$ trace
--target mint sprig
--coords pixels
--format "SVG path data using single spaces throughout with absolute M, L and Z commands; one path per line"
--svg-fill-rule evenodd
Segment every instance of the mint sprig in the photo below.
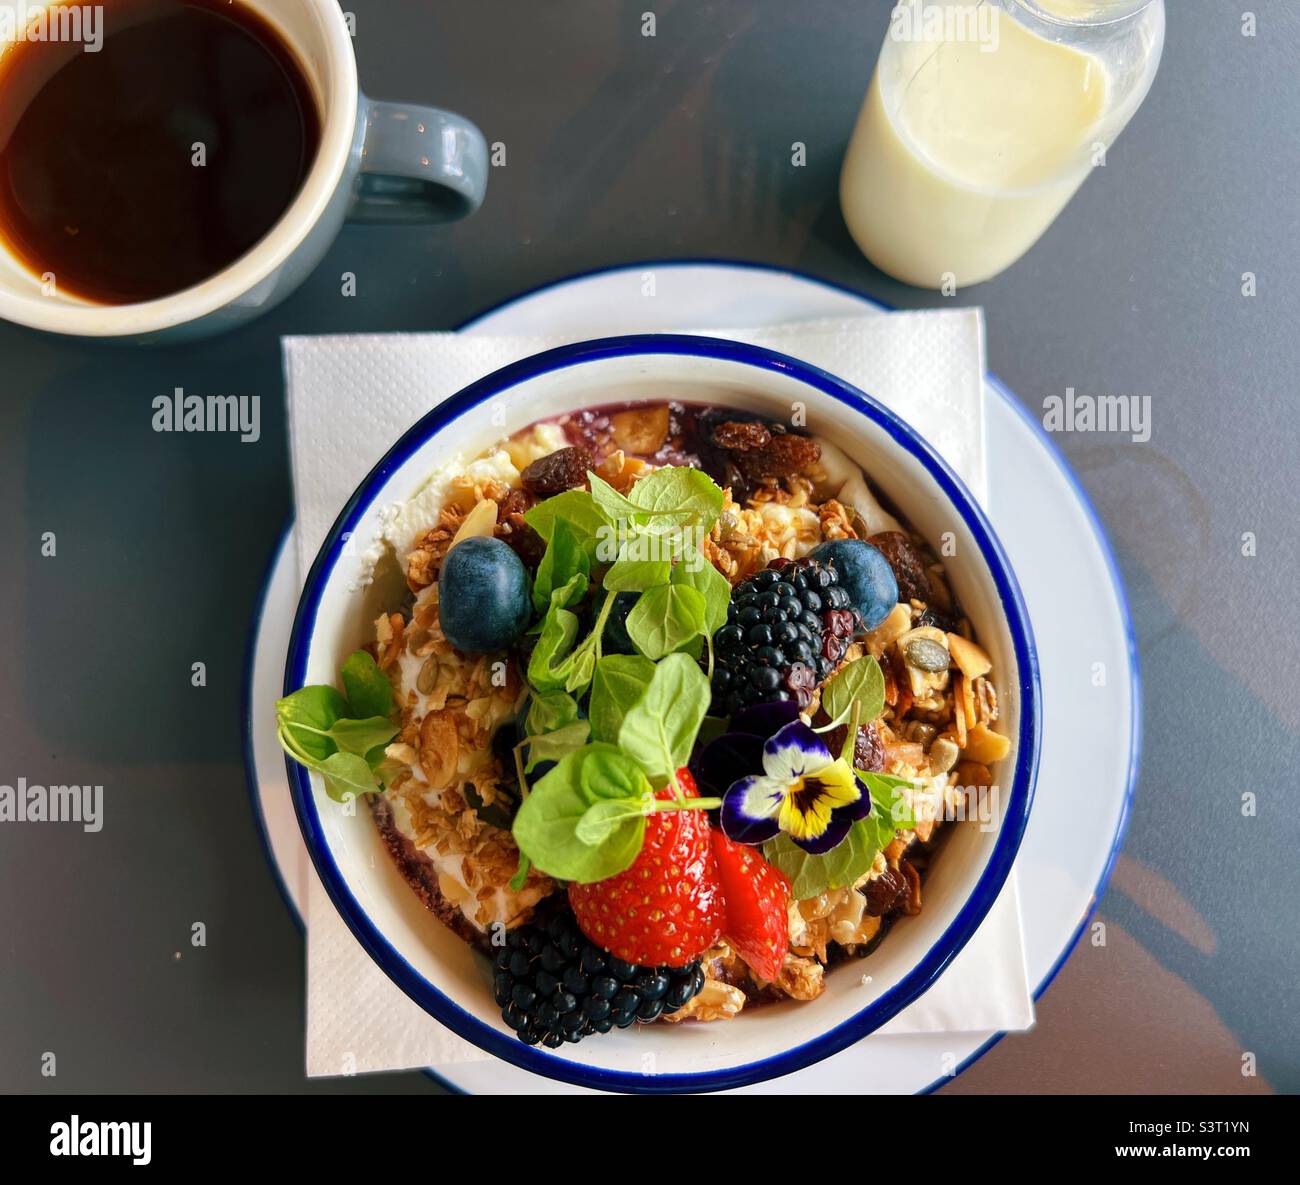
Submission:
M 721 804 L 719 799 L 657 800 L 643 770 L 634 759 L 614 745 L 597 742 L 569 754 L 535 784 L 514 817 L 513 834 L 522 856 L 516 880 L 521 887 L 532 865 L 559 879 L 589 884 L 619 874 L 633 863 L 643 844 L 647 817 L 656 812 L 680 809 L 711 809 Z
M 395 705 L 390 682 L 367 651 L 357 650 L 344 662 L 341 674 L 348 696 L 329 685 L 308 685 L 276 701 L 277 739 L 286 753 L 298 763 L 323 775 L 327 793 L 336 801 L 346 802 L 362 794 L 378 792 L 383 786 L 381 773 L 385 748 L 399 730 L 393 720 Z

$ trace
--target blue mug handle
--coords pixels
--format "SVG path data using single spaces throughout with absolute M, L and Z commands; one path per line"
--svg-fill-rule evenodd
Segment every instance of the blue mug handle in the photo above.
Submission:
M 456 114 L 433 107 L 377 101 L 360 96 L 361 161 L 348 220 L 365 223 L 430 223 L 455 221 L 474 212 L 482 202 L 486 188 L 489 152 L 482 133 L 473 123 Z

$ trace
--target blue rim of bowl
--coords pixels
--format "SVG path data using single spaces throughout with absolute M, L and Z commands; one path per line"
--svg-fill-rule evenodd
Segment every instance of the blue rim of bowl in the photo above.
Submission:
M 975 888 L 948 928 L 900 982 L 857 1014 L 809 1042 L 755 1062 L 697 1074 L 646 1075 L 609 1070 L 552 1056 L 472 1017 L 421 976 L 383 936 L 348 888 L 324 837 L 307 769 L 287 761 L 294 805 L 309 853 L 327 893 L 352 933 L 393 982 L 437 1020 L 479 1047 L 530 1072 L 594 1089 L 640 1093 L 723 1090 L 780 1077 L 831 1055 L 871 1033 L 925 991 L 961 950 L 988 913 L 1009 874 L 1027 822 L 1039 758 L 1041 711 L 1039 672 L 1027 609 L 1003 550 L 986 517 L 957 475 L 909 425 L 865 393 L 827 372 L 781 353 L 732 341 L 686 335 L 654 334 L 617 336 L 559 347 L 509 365 L 466 387 L 430 411 L 398 440 L 358 487 L 328 533 L 308 575 L 292 628 L 285 677 L 285 693 L 302 686 L 322 593 L 352 531 L 388 479 L 437 433 L 481 403 L 527 380 L 581 364 L 637 355 L 671 355 L 731 362 L 785 374 L 866 415 L 926 469 L 974 536 L 994 581 L 1016 653 L 1021 709 L 1015 775 L 995 847 Z

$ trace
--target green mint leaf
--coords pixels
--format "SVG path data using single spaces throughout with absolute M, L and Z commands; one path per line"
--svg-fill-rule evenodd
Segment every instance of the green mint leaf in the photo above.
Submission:
M 619 745 L 653 780 L 666 782 L 688 759 L 711 698 L 709 682 L 694 660 L 686 654 L 671 654 L 656 665 L 653 677 L 639 701 L 627 711 L 619 732 Z
M 653 678 L 656 665 L 642 655 L 611 655 L 603 657 L 596 665 L 589 704 L 589 713 L 593 739 L 613 744 L 617 743 L 620 729 L 627 712 L 639 701 Z
M 294 759 L 303 764 L 323 761 L 335 752 L 337 747 L 328 734 L 335 722 L 348 716 L 348 706 L 343 696 L 336 688 L 326 685 L 315 685 L 302 688 L 277 701 L 276 716 L 282 745 Z
M 857 775 L 866 785 L 871 796 L 873 807 L 873 817 L 879 816 L 883 824 L 888 826 L 889 841 L 893 839 L 894 830 L 913 830 L 917 822 L 907 800 L 898 792 L 901 787 L 914 787 L 914 783 L 910 780 L 882 773 L 858 770 Z
M 570 651 L 577 637 L 580 619 L 575 614 L 553 603 L 544 620 L 540 636 L 529 660 L 527 675 L 530 684 L 538 691 L 564 691 L 567 673 L 560 673 L 555 669 Z
M 382 751 L 399 731 L 389 718 L 384 716 L 374 716 L 366 719 L 343 719 L 336 721 L 330 730 L 330 736 L 340 752 L 366 757 L 374 750 Z
M 324 760 L 318 767 L 324 778 L 326 792 L 334 801 L 345 802 L 361 795 L 376 792 L 379 786 L 374 774 L 364 757 L 353 753 L 336 752 Z
M 525 731 L 530 736 L 536 736 L 561 729 L 580 719 L 580 707 L 572 696 L 560 691 L 535 693 L 530 697 L 529 710 L 526 717 Z
M 641 592 L 655 586 L 669 583 L 671 564 L 666 560 L 644 560 L 619 558 L 606 573 L 603 583 L 605 589 L 610 592 L 634 591 Z
M 592 497 L 597 506 L 611 522 L 617 523 L 621 520 L 634 521 L 640 510 L 638 506 L 593 472 L 588 471 L 588 476 Z
M 595 502 L 591 494 L 585 490 L 575 489 L 562 492 L 534 506 L 524 514 L 524 520 L 550 544 L 556 521 L 565 521 L 582 544 L 590 559 L 594 560 L 597 544 L 602 532 L 611 531 L 614 524 Z
M 637 856 L 644 838 L 645 819 L 641 812 L 615 823 L 596 843 L 585 843 L 577 834 L 579 823 L 597 801 L 646 800 L 651 795 L 644 775 L 627 756 L 611 745 L 593 744 L 565 756 L 554 769 L 537 781 L 516 814 L 512 832 L 522 854 L 535 866 L 558 879 L 589 883 L 610 877 L 627 868 Z
M 670 584 L 652 588 L 643 593 L 629 614 L 627 621 L 628 634 L 637 649 L 647 657 L 656 660 L 677 650 L 705 631 L 706 600 L 696 589 L 684 584 Z
M 524 772 L 531 773 L 540 762 L 547 761 L 556 761 L 586 745 L 590 735 L 590 723 L 585 720 L 578 720 L 573 723 L 546 733 L 529 737 L 529 759 Z
M 697 469 L 669 466 L 654 471 L 632 484 L 628 498 L 638 509 L 658 514 L 671 513 L 689 517 L 705 534 L 710 530 L 721 513 L 724 500 L 723 491 L 708 475 Z
M 763 845 L 763 855 L 791 880 L 793 900 L 807 900 L 830 890 L 852 885 L 870 870 L 877 854 L 884 845 L 880 843 L 874 826 L 863 820 L 855 823 L 843 841 L 829 852 L 817 855 L 806 852 L 783 833 Z
M 631 799 L 610 799 L 597 802 L 589 807 L 579 820 L 575 832 L 576 836 L 582 843 L 593 845 L 604 843 L 626 822 L 645 815 L 646 805 L 643 801 Z
M 367 651 L 359 649 L 353 652 L 342 664 L 341 675 L 350 709 L 349 715 L 359 719 L 374 717 L 391 717 L 395 709 L 392 687 L 387 677 L 378 667 L 372 655 Z
M 532 593 L 535 610 L 545 614 L 552 602 L 552 594 L 558 589 L 562 590 L 561 607 L 569 607 L 585 594 L 590 572 L 590 559 L 579 536 L 566 520 L 560 519 L 555 522 L 549 543 L 537 570 Z
M 843 724 L 848 719 L 856 702 L 859 706 L 859 721 L 864 724 L 876 719 L 884 709 L 884 678 L 878 662 L 869 655 L 865 655 L 844 666 L 823 687 L 821 700 L 823 708 L 831 718 L 831 725 Z
M 515 892 L 520 892 L 524 887 L 531 869 L 531 861 L 521 851 L 517 870 L 509 883 L 510 889 Z
M 731 595 L 730 581 L 696 548 L 672 568 L 672 583 L 679 586 L 692 588 L 701 594 L 704 604 L 703 624 L 705 633 L 710 637 L 726 624 Z

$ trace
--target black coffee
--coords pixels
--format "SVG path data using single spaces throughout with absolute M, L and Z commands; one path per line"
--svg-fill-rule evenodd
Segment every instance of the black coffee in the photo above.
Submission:
M 17 41 L 0 56 L 0 240 L 38 277 L 51 273 L 59 291 L 103 304 L 125 304 L 162 297 L 200 282 L 238 259 L 261 240 L 291 204 L 314 161 L 320 138 L 320 116 L 308 81 L 291 48 L 262 17 L 236 0 L 104 0 L 101 11 L 103 41 L 97 53 L 74 41 Z

